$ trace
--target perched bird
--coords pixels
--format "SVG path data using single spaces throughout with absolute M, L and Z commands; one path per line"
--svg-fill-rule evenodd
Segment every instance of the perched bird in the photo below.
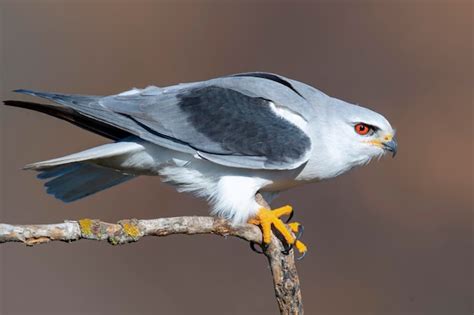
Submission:
M 42 104 L 20 101 L 4 101 L 5 105 L 20 107 L 46 113 L 113 140 L 113 142 L 59 158 L 26 165 L 24 169 L 39 170 L 38 178 L 47 180 L 45 185 L 48 193 L 65 202 L 71 202 L 143 175 L 157 175 L 183 192 L 190 192 L 207 199 L 212 207 L 212 213 L 237 223 L 249 222 L 260 226 L 263 233 L 263 245 L 270 243 L 272 227 L 279 231 L 288 245 L 295 245 L 300 252 L 306 252 L 306 246 L 295 238 L 291 230 L 297 234 L 299 228 L 297 222 L 286 226 L 279 217 L 293 213 L 290 205 L 274 210 L 264 208 L 257 202 L 256 195 L 260 193 L 269 204 L 280 191 L 299 185 L 335 177 L 357 166 L 367 164 L 371 159 L 380 157 L 388 151 L 395 155 L 397 147 L 392 127 L 382 115 L 368 109 L 331 97 L 308 85 L 276 74 L 255 72 L 231 75 L 200 82 L 180 84 L 162 88 L 153 86 L 142 89 L 134 89 L 115 95 L 105 96 L 72 95 L 19 90 L 14 91 L 54 101 L 55 105 Z

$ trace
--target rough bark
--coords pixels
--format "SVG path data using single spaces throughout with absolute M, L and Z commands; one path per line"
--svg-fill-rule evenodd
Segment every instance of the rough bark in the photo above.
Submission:
M 59 241 L 70 242 L 82 239 L 106 241 L 114 245 L 134 242 L 145 236 L 166 236 L 172 234 L 214 234 L 224 236 L 235 236 L 250 242 L 261 243 L 261 233 L 258 227 L 248 224 L 237 226 L 232 226 L 225 220 L 212 217 L 204 217 L 192 216 L 190 217 L 178 217 L 143 220 L 134 219 L 122 220 L 116 223 L 109 223 L 94 219 L 84 219 L 77 221 L 67 221 L 63 223 L 38 225 L 13 225 L 0 223 L 0 243 L 13 242 L 22 242 L 27 245 L 31 246 L 52 241 Z M 264 251 L 271 268 L 276 298 L 281 314 L 303 314 L 303 310 L 299 280 L 292 250 L 289 255 L 282 254 L 283 246 L 274 235 L 272 242 Z M 259 203 L 266 205 L 262 198 Z
M 276 299 L 281 313 L 286 315 L 293 314 L 304 314 L 300 284 L 295 262 L 294 253 L 292 249 L 288 255 L 284 255 L 282 243 L 273 235 L 271 244 L 264 252 L 270 265 L 273 278 Z M 261 206 L 269 209 L 270 207 L 261 195 L 257 193 L 256 200 Z

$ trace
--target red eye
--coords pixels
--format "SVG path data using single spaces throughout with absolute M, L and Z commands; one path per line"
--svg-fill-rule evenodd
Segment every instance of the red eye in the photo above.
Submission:
M 371 128 L 371 127 L 367 125 L 362 123 L 357 123 L 359 124 L 355 125 L 355 131 L 360 135 L 367 135 L 369 132 Z

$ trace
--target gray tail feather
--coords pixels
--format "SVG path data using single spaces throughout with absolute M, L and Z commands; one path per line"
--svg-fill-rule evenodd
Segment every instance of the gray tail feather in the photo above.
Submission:
M 101 96 L 84 95 L 64 94 L 45 92 L 36 91 L 25 89 L 19 89 L 12 91 L 14 92 L 22 94 L 34 96 L 43 98 L 62 104 L 66 105 L 70 104 L 79 105 L 84 105 L 88 104 L 97 100 Z
M 73 164 L 62 165 L 50 168 L 39 173 L 37 178 L 48 180 L 45 184 L 46 189 L 48 194 L 50 194 L 64 202 L 71 202 L 81 199 L 129 180 L 136 176 L 124 174 L 114 170 L 91 164 L 85 163 L 71 163 Z

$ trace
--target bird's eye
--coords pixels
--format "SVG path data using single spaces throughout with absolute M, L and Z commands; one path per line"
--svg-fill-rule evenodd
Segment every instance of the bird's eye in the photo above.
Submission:
M 354 128 L 355 128 L 356 133 L 358 133 L 360 135 L 366 135 L 370 133 L 368 132 L 373 132 L 373 128 L 370 126 L 366 124 L 362 123 L 357 123 L 359 124 L 356 124 Z

